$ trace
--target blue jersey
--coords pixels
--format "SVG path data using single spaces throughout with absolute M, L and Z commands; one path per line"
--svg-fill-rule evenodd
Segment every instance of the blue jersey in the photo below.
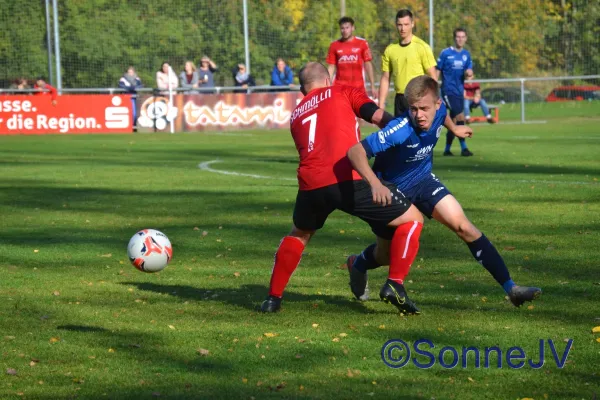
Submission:
M 370 135 L 362 141 L 368 157 L 376 156 L 373 169 L 379 178 L 393 183 L 402 191 L 407 191 L 431 175 L 433 155 L 433 149 L 439 138 L 447 112 L 446 106 L 442 103 L 440 109 L 436 111 L 433 123 L 428 131 L 422 131 L 414 126 L 407 112 L 391 121 L 385 128 Z
M 449 95 L 463 97 L 464 93 L 464 82 L 465 70 L 473 68 L 470 52 L 463 48 L 461 51 L 457 51 L 453 46 L 442 50 L 438 59 L 436 68 L 441 71 L 442 76 L 441 77 L 442 81 L 441 90 L 443 95 Z

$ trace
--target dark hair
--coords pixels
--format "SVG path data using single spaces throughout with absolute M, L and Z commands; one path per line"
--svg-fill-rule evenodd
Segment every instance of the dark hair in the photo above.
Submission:
M 413 19 L 413 15 L 411 11 L 407 9 L 402 9 L 398 11 L 396 15 L 396 20 L 402 18 L 407 17 L 407 16 L 411 18 L 412 21 Z
M 438 90 L 439 87 L 437 81 L 427 75 L 422 75 L 412 79 L 407 85 L 404 93 L 409 105 L 412 104 L 425 96 L 429 93 L 431 93 L 436 101 L 439 99 Z
M 170 65 L 167 61 L 163 61 L 161 64 L 160 69 L 157 71 L 162 72 L 162 67 L 163 69 L 164 64 L 166 64 Z
M 355 22 L 354 22 L 353 18 L 346 16 L 342 17 L 338 20 L 338 25 L 340 25 L 340 26 L 345 23 L 350 23 L 353 27 Z
M 463 28 L 461 27 L 457 27 L 459 28 L 454 29 L 453 33 L 453 37 L 455 38 L 457 33 L 460 32 L 464 32 L 466 36 L 467 35 L 467 31 Z

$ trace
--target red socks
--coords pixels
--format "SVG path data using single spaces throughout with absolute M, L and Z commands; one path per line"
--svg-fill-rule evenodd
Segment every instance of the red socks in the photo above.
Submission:
M 413 221 L 401 225 L 397 227 L 391 242 L 390 255 L 390 266 L 388 279 L 392 280 L 401 284 L 408 273 L 412 263 L 416 257 L 419 246 L 419 239 L 423 224 L 417 221 Z
M 283 238 L 275 255 L 275 261 L 271 277 L 269 295 L 281 298 L 284 290 L 291 276 L 299 264 L 305 245 L 298 239 L 291 236 L 287 236 Z

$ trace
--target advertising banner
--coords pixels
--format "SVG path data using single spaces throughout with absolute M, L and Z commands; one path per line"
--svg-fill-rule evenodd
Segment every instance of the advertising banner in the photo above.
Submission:
M 187 94 L 180 94 L 173 96 L 173 104 L 170 104 L 168 95 L 151 96 L 139 95 L 137 101 L 139 107 L 137 124 L 138 132 L 164 131 L 169 133 L 171 121 L 175 132 L 190 131 L 211 131 L 245 129 L 282 128 L 288 128 L 291 113 L 303 96 L 300 92 L 267 92 L 263 93 Z
M 127 95 L 85 95 L 59 95 L 54 106 L 49 95 L 0 95 L 0 135 L 13 134 L 74 134 L 97 133 L 132 133 L 133 112 L 131 96 Z

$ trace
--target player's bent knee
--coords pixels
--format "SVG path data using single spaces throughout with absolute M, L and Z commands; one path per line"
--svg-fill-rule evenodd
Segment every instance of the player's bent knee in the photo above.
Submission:
M 314 235 L 315 231 L 305 230 L 300 229 L 293 225 L 292 229 L 288 235 L 289 236 L 293 237 L 299 240 L 305 245 L 307 245 L 313 235 Z

